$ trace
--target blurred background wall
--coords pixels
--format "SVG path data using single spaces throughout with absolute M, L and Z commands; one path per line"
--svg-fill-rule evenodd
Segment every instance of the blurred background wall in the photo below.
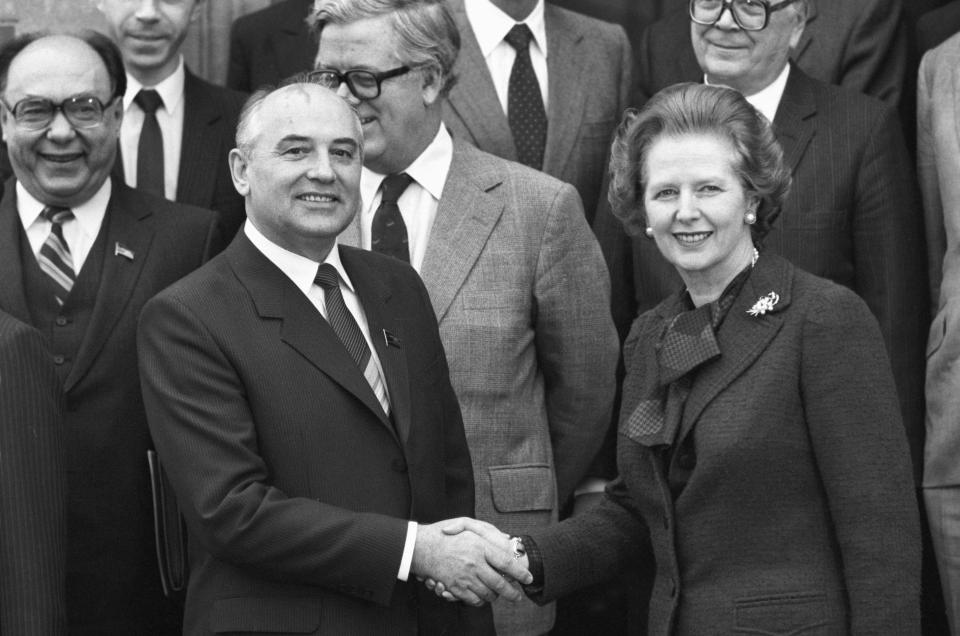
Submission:
M 184 56 L 189 67 L 199 75 L 211 81 L 222 84 L 225 80 L 229 50 L 229 29 L 234 18 L 270 4 L 277 0 L 205 0 L 198 20 L 194 22 L 184 46 Z M 0 0 L 0 44 L 16 34 L 42 29 L 62 29 L 91 28 L 105 32 L 105 24 L 97 8 L 97 0 Z

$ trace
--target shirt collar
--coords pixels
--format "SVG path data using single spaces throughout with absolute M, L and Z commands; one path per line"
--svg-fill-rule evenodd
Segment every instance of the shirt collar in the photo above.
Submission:
M 82 232 L 92 240 L 99 233 L 106 211 L 112 190 L 112 181 L 108 178 L 91 198 L 79 205 L 70 208 Z M 17 207 L 22 224 L 25 229 L 37 222 L 46 205 L 34 198 L 18 180 L 16 185 Z
M 467 17 L 477 39 L 482 55 L 486 58 L 503 41 L 507 34 L 517 23 L 514 19 L 497 7 L 489 0 L 465 0 L 464 4 Z M 544 14 L 544 0 L 539 0 L 532 11 L 522 22 L 527 25 L 533 35 L 536 44 L 546 59 L 547 55 L 547 41 Z
M 183 97 L 185 82 L 185 65 L 181 55 L 177 66 L 174 72 L 155 86 L 145 88 L 152 88 L 158 92 L 163 101 L 163 108 L 169 113 L 176 112 Z M 127 78 L 127 89 L 123 98 L 125 112 L 129 109 L 139 91 L 144 87 L 138 80 L 128 73 Z
M 419 156 L 404 171 L 436 200 L 440 199 L 450 168 L 453 152 L 452 138 L 445 127 L 441 125 L 435 137 Z M 361 176 L 361 197 L 364 202 L 372 201 L 386 176 L 375 172 L 364 167 Z
M 319 267 L 319 263 L 281 247 L 267 238 L 257 229 L 253 223 L 248 220 L 244 223 L 244 232 L 249 239 L 260 252 L 280 269 L 306 296 L 313 285 Z M 336 244 L 330 251 L 324 261 L 334 266 L 343 282 L 350 291 L 354 291 L 352 283 L 341 262 L 338 248 Z
M 774 81 L 767 86 L 756 93 L 745 96 L 746 100 L 758 111 L 763 114 L 772 124 L 784 92 L 790 71 L 790 64 L 788 63 Z M 703 80 L 704 84 L 710 84 L 705 74 Z

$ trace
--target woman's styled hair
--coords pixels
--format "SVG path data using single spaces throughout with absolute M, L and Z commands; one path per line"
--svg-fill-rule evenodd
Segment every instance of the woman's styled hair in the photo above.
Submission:
M 747 192 L 758 199 L 757 220 L 751 227 L 754 241 L 758 243 L 767 233 L 779 213 L 790 186 L 791 176 L 783 161 L 782 150 L 773 133 L 769 121 L 749 104 L 740 92 L 725 87 L 686 83 L 671 86 L 654 95 L 641 110 L 630 109 L 625 113 L 612 145 L 610 163 L 611 182 L 608 195 L 613 211 L 631 235 L 641 233 L 646 225 L 643 197 L 647 178 L 645 161 L 650 148 L 660 137 L 674 137 L 690 134 L 706 134 L 729 140 L 738 158 L 733 168 Z

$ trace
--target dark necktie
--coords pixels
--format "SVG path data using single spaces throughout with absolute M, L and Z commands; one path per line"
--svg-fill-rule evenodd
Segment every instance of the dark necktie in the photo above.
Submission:
M 156 118 L 156 111 L 163 103 L 162 99 L 155 90 L 141 89 L 134 100 L 144 113 L 144 118 L 138 145 L 137 166 L 137 189 L 162 197 L 165 195 L 164 178 L 164 158 L 162 134 Z
M 361 329 L 345 304 L 339 284 L 339 275 L 334 265 L 324 263 L 319 266 L 314 282 L 324 289 L 324 301 L 327 312 L 327 320 L 350 355 L 361 370 L 385 412 L 389 414 L 389 404 L 383 382 Z
M 68 246 L 63 234 L 62 223 L 75 217 L 70 209 L 59 207 L 48 206 L 41 213 L 42 217 L 52 223 L 51 231 L 39 250 L 38 261 L 40 268 L 54 283 L 56 287 L 55 297 L 59 305 L 63 305 L 72 288 L 76 277 L 72 257 Z
M 407 231 L 397 203 L 399 198 L 413 179 L 405 173 L 387 175 L 381 186 L 381 200 L 373 218 L 371 232 L 371 247 L 373 251 L 388 255 L 408 263 L 410 262 Z
M 516 57 L 510 75 L 508 89 L 508 121 L 517 151 L 518 161 L 539 170 L 542 166 L 547 130 L 547 119 L 539 84 L 530 60 L 529 46 L 533 36 L 526 24 L 516 24 L 505 37 L 506 42 L 516 49 Z

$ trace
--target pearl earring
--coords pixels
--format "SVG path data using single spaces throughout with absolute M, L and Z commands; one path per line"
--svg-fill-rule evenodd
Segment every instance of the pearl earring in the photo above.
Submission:
M 749 212 L 745 214 L 744 220 L 747 225 L 752 225 L 756 222 L 757 218 L 755 212 Z
M 645 234 L 648 238 L 652 238 L 654 234 L 654 231 L 652 227 L 648 226 L 645 230 Z

